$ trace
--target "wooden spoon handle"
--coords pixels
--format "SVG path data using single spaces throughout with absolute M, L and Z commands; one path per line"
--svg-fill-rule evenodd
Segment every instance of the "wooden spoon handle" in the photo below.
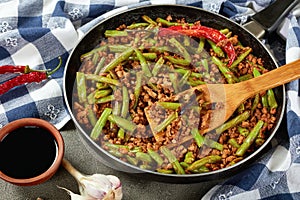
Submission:
M 300 78 L 300 59 L 295 61 L 288 64 L 282 66 L 276 69 L 270 71 L 255 78 L 243 82 L 237 83 L 239 84 L 241 88 L 243 88 L 247 90 L 249 95 L 250 93 L 253 95 L 262 91 L 264 91 L 287 83 Z

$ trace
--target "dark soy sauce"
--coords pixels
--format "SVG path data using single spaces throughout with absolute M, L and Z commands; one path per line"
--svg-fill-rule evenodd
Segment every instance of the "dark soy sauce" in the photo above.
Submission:
M 42 128 L 34 127 L 22 127 L 10 133 L 1 140 L 0 145 L 0 171 L 10 177 L 23 179 L 24 178 L 31 178 L 39 175 L 46 171 L 53 163 L 56 158 L 57 152 L 57 145 L 53 135 L 46 130 Z

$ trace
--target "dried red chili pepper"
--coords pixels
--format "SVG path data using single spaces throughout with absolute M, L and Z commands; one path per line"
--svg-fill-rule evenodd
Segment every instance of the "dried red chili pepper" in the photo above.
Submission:
M 160 28 L 159 33 L 160 36 L 173 35 L 175 35 L 179 33 L 190 36 L 199 38 L 202 37 L 210 40 L 217 44 L 220 43 L 218 44 L 225 43 L 220 47 L 227 53 L 229 60 L 228 65 L 230 66 L 235 59 L 236 57 L 236 53 L 234 48 L 232 44 L 227 38 L 226 36 L 219 31 L 215 29 L 208 27 L 200 25 L 184 26 L 178 25 L 180 26 L 171 26 L 167 28 Z
M 0 74 L 11 73 L 28 73 L 32 71 L 29 67 L 30 66 L 25 65 L 27 66 L 16 65 L 18 66 L 10 65 L 2 65 L 4 66 L 0 66 Z
M 1 84 L 0 85 L 0 95 L 4 94 L 5 93 L 11 89 L 17 86 L 27 83 L 37 82 L 37 83 L 48 78 L 48 77 L 59 69 L 62 63 L 62 60 L 59 56 L 60 61 L 56 68 L 49 72 L 47 71 L 35 71 L 24 73 L 9 80 Z

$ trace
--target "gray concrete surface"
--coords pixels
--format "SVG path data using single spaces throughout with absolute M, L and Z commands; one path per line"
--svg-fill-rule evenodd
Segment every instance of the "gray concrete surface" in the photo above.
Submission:
M 212 187 L 221 180 L 189 184 L 174 184 L 157 182 L 149 180 L 144 180 L 131 175 L 116 171 L 104 165 L 92 155 L 89 152 L 86 148 L 74 126 L 74 125 L 71 121 L 61 130 L 65 143 L 65 158 L 71 162 L 73 166 L 83 173 L 88 174 L 100 173 L 105 174 L 112 174 L 119 177 L 123 185 L 124 200 L 184 200 L 195 200 L 200 199 Z M 62 166 L 55 175 L 51 179 L 44 183 L 39 185 L 22 187 L 7 183 L 0 179 L 0 200 L 35 200 L 39 197 L 45 200 L 69 200 L 70 198 L 64 190 L 57 188 L 59 186 L 67 188 L 76 193 L 78 193 L 78 188 L 75 180 Z

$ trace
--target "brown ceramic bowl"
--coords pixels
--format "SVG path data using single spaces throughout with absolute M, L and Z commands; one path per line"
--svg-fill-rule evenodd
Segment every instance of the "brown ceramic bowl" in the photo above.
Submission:
M 64 142 L 62 137 L 59 131 L 50 123 L 44 120 L 35 118 L 24 118 L 11 122 L 3 127 L 0 131 L 0 143 L 7 136 L 12 132 L 18 129 L 25 127 L 25 128 L 29 127 L 40 128 L 52 135 L 56 143 L 56 148 L 55 157 L 53 160 L 53 162 L 48 169 L 47 169 L 40 174 L 29 178 L 17 178 L 11 177 L 5 174 L 0 170 L 0 178 L 10 183 L 21 186 L 27 186 L 39 184 L 44 182 L 51 178 L 55 174 L 59 167 L 63 158 L 64 154 Z

